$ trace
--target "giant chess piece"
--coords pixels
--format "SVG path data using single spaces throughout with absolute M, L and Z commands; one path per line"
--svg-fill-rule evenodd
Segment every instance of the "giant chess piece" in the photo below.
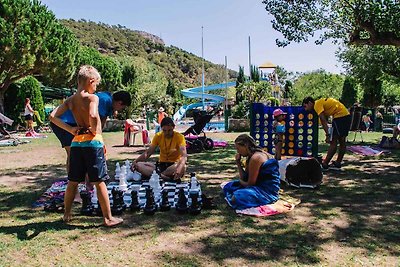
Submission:
M 191 192 L 190 195 L 191 200 L 191 204 L 189 208 L 189 213 L 193 215 L 197 215 L 201 213 L 201 206 L 198 201 L 198 197 L 199 195 L 197 191 L 197 193 Z
M 185 195 L 184 189 L 180 187 L 178 195 L 178 200 L 176 206 L 176 211 L 179 213 L 186 213 L 188 209 L 187 203 L 187 199 Z
M 98 216 L 103 216 L 103 214 L 101 208 L 100 203 L 101 202 L 97 201 L 97 207 L 95 211 L 95 214 Z
M 114 187 L 112 190 L 113 206 L 112 204 L 111 211 L 113 215 L 120 215 L 126 208 L 126 204 L 124 203 L 123 196 L 124 192 L 119 190 Z
M 155 203 L 154 196 L 153 192 L 151 188 L 146 188 L 146 202 L 145 206 L 143 210 L 145 215 L 154 215 L 155 212 L 157 208 Z
M 138 192 L 136 190 L 132 190 L 131 193 L 131 197 L 132 203 L 131 201 L 130 211 L 135 212 L 140 211 L 140 205 L 138 199 Z
M 170 210 L 171 206 L 168 200 L 168 191 L 164 189 L 162 192 L 162 196 L 161 205 L 160 207 L 161 211 L 166 211 Z
M 93 207 L 92 203 L 91 198 L 92 197 L 90 192 L 86 191 L 81 191 L 80 194 L 82 201 L 81 214 L 84 215 L 89 216 L 93 214 Z

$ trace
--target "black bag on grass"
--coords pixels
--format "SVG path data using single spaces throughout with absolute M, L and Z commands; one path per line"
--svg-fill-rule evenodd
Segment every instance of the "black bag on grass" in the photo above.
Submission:
M 317 159 L 313 158 L 300 157 L 296 157 L 279 161 L 281 180 L 294 187 L 299 188 L 316 188 L 321 184 L 323 175 L 320 164 Z

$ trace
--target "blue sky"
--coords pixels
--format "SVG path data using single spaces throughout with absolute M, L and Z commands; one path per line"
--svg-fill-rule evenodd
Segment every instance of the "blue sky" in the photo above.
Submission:
M 284 48 L 277 47 L 274 40 L 281 37 L 280 33 L 273 30 L 271 24 L 271 17 L 265 10 L 261 0 L 131 0 L 79 0 L 70 0 L 66 1 L 54 0 L 41 0 L 47 7 L 54 12 L 57 18 L 84 19 L 113 25 L 120 24 L 135 30 L 142 30 L 160 36 L 167 45 L 173 45 L 195 54 L 201 56 L 201 27 L 204 26 L 204 57 L 209 61 L 220 64 L 224 64 L 226 55 L 228 59 L 228 67 L 237 71 L 239 65 L 245 66 L 245 72 L 248 73 L 248 36 L 251 36 L 251 60 L 253 64 L 259 65 L 266 61 L 270 61 L 290 71 L 299 71 L 303 72 L 315 70 L 321 68 L 333 73 L 340 73 L 342 69 L 340 64 L 335 57 L 336 46 L 328 42 L 323 45 L 316 45 L 312 42 L 298 44 L 294 43 Z

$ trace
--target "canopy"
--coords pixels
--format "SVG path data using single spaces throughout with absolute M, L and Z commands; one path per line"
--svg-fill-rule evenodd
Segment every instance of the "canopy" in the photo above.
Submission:
M 258 67 L 260 68 L 276 68 L 277 66 L 271 62 L 267 61 L 265 62 Z

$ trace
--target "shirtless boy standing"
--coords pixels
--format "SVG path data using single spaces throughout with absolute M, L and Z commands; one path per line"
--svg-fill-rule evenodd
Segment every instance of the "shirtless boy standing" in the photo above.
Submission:
M 85 181 L 86 172 L 88 175 L 89 181 L 95 185 L 97 190 L 97 194 L 103 215 L 105 226 L 114 226 L 123 222 L 123 219 L 112 217 L 107 188 L 105 182 L 109 178 L 104 154 L 101 122 L 98 112 L 98 107 L 99 101 L 98 96 L 94 95 L 97 86 L 100 82 L 101 76 L 93 66 L 85 65 L 80 67 L 77 77 L 78 87 L 77 92 L 51 113 L 50 118 L 51 122 L 74 135 L 71 145 L 70 163 L 68 175 L 68 184 L 64 198 L 64 202 L 65 210 L 63 220 L 68 223 L 71 219 L 71 210 L 73 201 L 78 184 Z M 77 126 L 75 127 L 68 125 L 59 118 L 66 110 L 71 110 L 75 119 Z

